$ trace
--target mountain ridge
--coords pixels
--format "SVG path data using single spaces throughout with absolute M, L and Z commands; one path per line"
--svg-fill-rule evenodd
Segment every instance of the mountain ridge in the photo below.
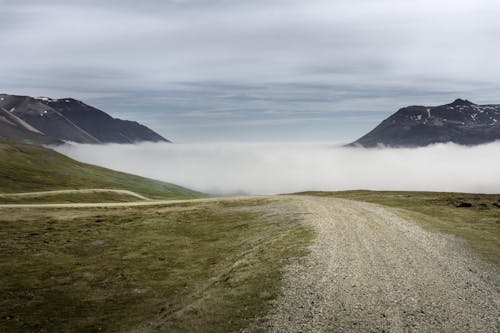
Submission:
M 171 142 L 139 122 L 114 118 L 105 112 L 73 98 L 54 99 L 46 97 L 35 97 L 16 95 L 0 94 L 0 107 L 4 116 L 6 112 L 34 128 L 40 135 L 27 134 L 23 137 L 24 130 L 18 130 L 20 126 L 4 121 L 2 127 L 4 133 L 12 133 L 14 139 L 20 139 L 28 142 L 39 143 L 70 141 L 81 143 L 99 144 L 108 143 L 134 143 L 143 141 L 158 142 Z M 4 134 L 4 139 L 9 137 Z
M 379 146 L 398 147 L 419 147 L 437 143 L 451 142 L 463 145 L 476 145 L 500 140 L 500 105 L 493 104 L 479 105 L 468 100 L 459 98 L 451 103 L 438 106 L 423 106 L 415 105 L 402 108 L 384 120 L 370 132 L 347 146 L 375 147 Z

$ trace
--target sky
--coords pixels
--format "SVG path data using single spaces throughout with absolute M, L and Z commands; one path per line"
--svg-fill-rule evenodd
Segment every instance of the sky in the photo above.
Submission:
M 500 0 L 257 0 L 250 1 L 224 0 L 110 0 L 106 1 L 88 0 L 0 0 L 0 87 L 2 92 L 38 96 L 78 98 L 117 117 L 140 121 L 175 142 L 250 141 L 313 141 L 342 142 L 356 139 L 397 109 L 409 105 L 440 105 L 460 97 L 479 103 L 500 103 L 500 42 Z

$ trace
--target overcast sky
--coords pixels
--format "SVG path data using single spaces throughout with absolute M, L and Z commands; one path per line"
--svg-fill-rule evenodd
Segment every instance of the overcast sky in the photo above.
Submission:
M 141 121 L 170 139 L 178 141 L 330 141 L 354 139 L 399 108 L 411 104 L 443 104 L 459 97 L 482 103 L 500 103 L 500 0 L 255 0 L 251 1 L 201 0 L 142 1 L 116 0 L 99 1 L 95 0 L 0 0 L 0 85 L 2 92 L 40 96 L 79 98 L 116 116 Z

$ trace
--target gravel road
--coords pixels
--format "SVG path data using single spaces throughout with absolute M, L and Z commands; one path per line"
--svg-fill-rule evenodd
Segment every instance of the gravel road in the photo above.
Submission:
M 305 215 L 305 222 L 317 229 L 318 237 L 305 264 L 289 267 L 285 275 L 282 296 L 275 301 L 274 310 L 264 319 L 244 331 L 297 332 L 499 332 L 500 286 L 499 268 L 474 258 L 464 243 L 450 236 L 428 233 L 413 223 L 399 217 L 386 208 L 377 205 L 338 199 L 306 197 L 295 197 Z

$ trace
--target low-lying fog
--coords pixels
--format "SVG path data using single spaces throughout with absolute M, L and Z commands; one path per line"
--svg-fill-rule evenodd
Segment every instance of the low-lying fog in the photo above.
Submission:
M 270 194 L 314 190 L 340 190 L 355 189 L 448 191 L 500 193 L 500 142 L 474 147 L 465 147 L 452 144 L 442 144 L 416 149 L 378 149 L 344 148 L 330 144 L 184 144 L 144 143 L 133 145 L 96 145 L 66 144 L 55 149 L 80 161 L 169 182 L 205 192 L 223 194 L 245 193 L 252 194 Z

